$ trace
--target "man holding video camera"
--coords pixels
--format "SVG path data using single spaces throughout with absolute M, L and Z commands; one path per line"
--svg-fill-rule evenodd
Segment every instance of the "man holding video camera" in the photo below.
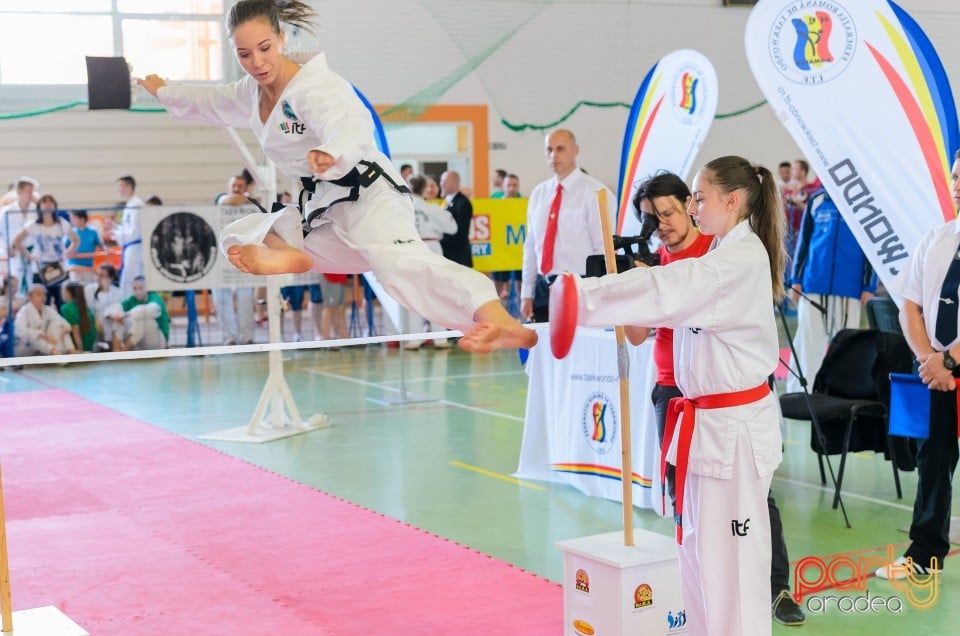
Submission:
M 554 176 L 536 186 L 529 197 L 523 257 L 521 292 L 521 315 L 526 320 L 545 322 L 548 318 L 548 288 L 558 274 L 568 271 L 584 275 L 588 256 L 604 252 L 596 192 L 601 189 L 607 190 L 607 205 L 611 220 L 615 218 L 616 200 L 613 194 L 599 181 L 581 171 L 576 163 L 579 149 L 572 131 L 560 129 L 550 133 L 545 139 L 545 155 Z

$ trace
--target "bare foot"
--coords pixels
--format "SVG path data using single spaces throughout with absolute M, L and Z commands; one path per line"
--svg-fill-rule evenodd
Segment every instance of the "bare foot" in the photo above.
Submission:
M 280 249 L 254 245 L 234 245 L 227 249 L 228 258 L 233 265 L 242 272 L 260 275 L 291 273 L 304 273 L 310 270 L 313 264 L 310 256 L 303 252 L 294 248 L 284 248 Z
M 535 331 L 526 328 L 518 323 L 508 324 L 500 324 L 488 322 L 481 322 L 465 333 L 458 343 L 459 348 L 472 353 L 489 353 L 495 350 L 509 348 L 531 348 L 537 344 L 538 337 Z

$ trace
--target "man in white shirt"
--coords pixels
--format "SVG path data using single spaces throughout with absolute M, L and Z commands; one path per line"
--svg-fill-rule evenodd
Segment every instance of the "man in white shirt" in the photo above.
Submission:
M 524 319 L 545 322 L 548 318 L 546 287 L 560 274 L 567 270 L 584 276 L 587 256 L 604 253 L 603 241 L 598 211 L 597 192 L 602 189 L 607 190 L 607 205 L 612 227 L 617 201 L 613 194 L 604 184 L 581 171 L 576 163 L 579 150 L 574 134 L 570 130 L 560 129 L 550 132 L 545 141 L 545 156 L 554 176 L 536 186 L 529 197 L 522 269 L 521 300 L 521 314 Z
M 32 214 L 28 216 L 27 212 L 36 210 L 36 194 L 37 182 L 29 177 L 20 177 L 15 186 L 16 199 L 8 204 L 0 208 L 0 261 L 6 256 L 6 264 L 0 262 L 0 269 L 5 265 L 5 270 L 0 270 L 9 273 L 10 280 L 7 288 L 13 291 L 14 296 L 20 295 L 25 277 L 26 271 L 25 264 L 27 252 L 22 252 L 13 245 L 14 239 L 25 226 L 27 221 L 34 218 Z M 26 247 L 32 246 L 29 242 Z
M 913 251 L 909 262 L 889 287 L 891 293 L 903 296 L 899 319 L 906 339 L 919 364 L 919 376 L 930 390 L 928 438 L 920 440 L 917 458 L 917 491 L 909 535 L 911 542 L 904 555 L 876 571 L 877 578 L 896 579 L 938 576 L 951 547 L 949 534 L 953 488 L 952 480 L 960 457 L 957 393 L 957 383 L 960 376 L 960 317 L 958 313 L 960 278 L 960 219 L 955 219 L 927 233 Z M 957 151 L 952 169 L 952 192 L 954 205 L 960 211 L 960 151 Z
M 133 281 L 136 277 L 144 275 L 144 269 L 140 221 L 140 209 L 144 206 L 144 202 L 135 194 L 136 182 L 132 176 L 126 175 L 117 179 L 117 192 L 124 206 L 121 219 L 121 225 L 115 229 L 115 240 L 122 248 L 122 266 L 120 280 L 120 286 L 125 298 L 133 294 Z

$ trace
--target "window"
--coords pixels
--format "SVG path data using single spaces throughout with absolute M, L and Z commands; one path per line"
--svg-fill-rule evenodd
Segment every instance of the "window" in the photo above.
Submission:
M 218 81 L 224 78 L 224 0 L 32 0 L 16 10 L 0 8 L 0 19 L 4 35 L 0 39 L 0 85 L 86 85 L 85 56 L 124 56 L 131 65 L 134 75 L 156 73 L 173 80 Z

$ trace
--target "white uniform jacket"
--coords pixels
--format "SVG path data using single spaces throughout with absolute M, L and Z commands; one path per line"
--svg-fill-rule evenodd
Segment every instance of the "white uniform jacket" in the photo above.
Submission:
M 459 229 L 453 216 L 447 209 L 431 203 L 418 196 L 412 195 L 416 227 L 419 235 L 425 240 L 440 240 L 444 234 L 454 234 Z
M 709 252 L 700 258 L 682 260 L 661 267 L 633 269 L 621 274 L 580 280 L 580 324 L 591 326 L 626 325 L 655 325 L 674 328 L 674 363 L 677 386 L 687 398 L 747 390 L 766 382 L 778 365 L 779 345 L 774 313 L 768 252 L 747 221 L 742 221 L 721 239 L 715 238 Z M 773 393 L 757 402 L 743 406 L 696 411 L 696 426 L 689 457 L 689 470 L 698 475 L 723 479 L 730 478 L 738 434 L 749 434 L 758 475 L 772 474 L 782 459 L 779 405 Z M 671 447 L 670 458 L 675 457 L 675 449 Z
M 258 83 L 249 75 L 234 83 L 212 86 L 167 85 L 158 90 L 158 98 L 170 113 L 177 117 L 221 126 L 251 128 L 265 153 L 283 174 L 299 179 L 312 176 L 307 161 L 308 152 L 314 149 L 325 152 L 334 158 L 335 164 L 317 177 L 325 181 L 343 178 L 363 159 L 376 162 L 398 183 L 404 183 L 388 158 L 379 151 L 374 141 L 374 121 L 349 82 L 329 69 L 323 53 L 289 53 L 290 59 L 303 65 L 284 89 L 273 110 L 264 121 L 260 121 L 259 110 L 260 93 Z M 337 193 L 324 192 L 337 186 L 320 183 L 315 198 L 327 200 L 337 197 Z
M 50 305 L 43 305 L 40 311 L 31 303 L 27 301 L 18 311 L 15 318 L 14 330 L 17 340 L 25 342 L 36 349 L 42 334 L 59 336 L 62 329 L 69 328 L 67 321 L 57 312 L 56 308 Z

